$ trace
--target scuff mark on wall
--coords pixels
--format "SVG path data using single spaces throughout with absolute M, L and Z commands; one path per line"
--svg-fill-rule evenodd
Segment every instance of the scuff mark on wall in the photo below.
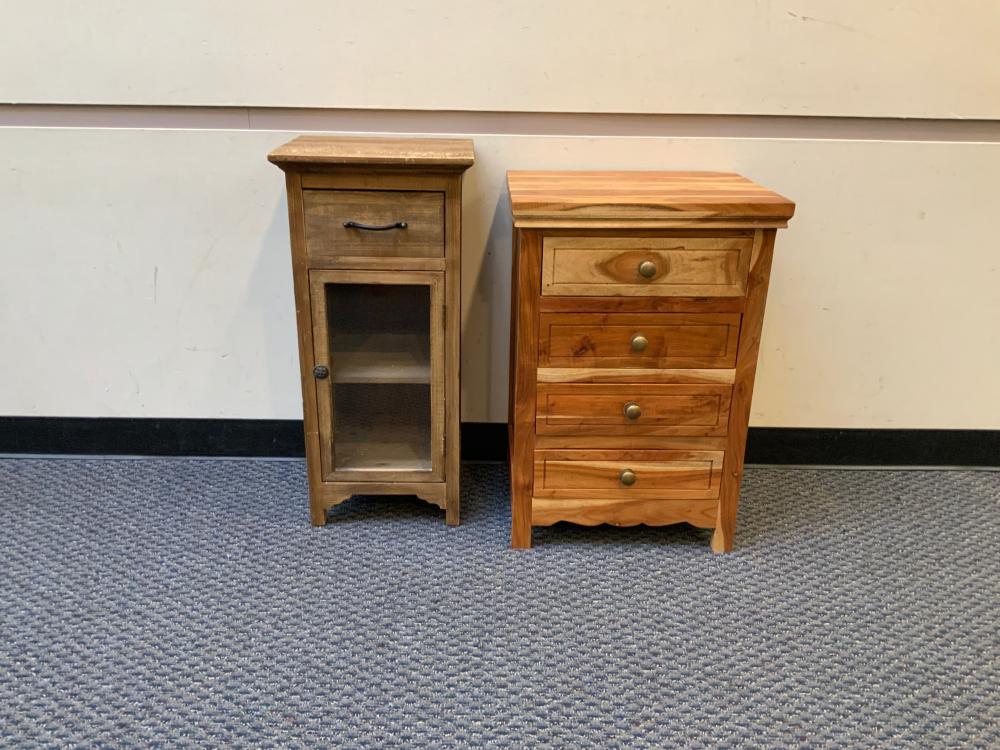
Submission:
M 835 21 L 804 15 L 799 15 L 791 11 L 785 11 L 788 15 L 804 22 L 811 22 L 823 24 L 839 28 L 854 33 L 858 31 L 857 27 Z

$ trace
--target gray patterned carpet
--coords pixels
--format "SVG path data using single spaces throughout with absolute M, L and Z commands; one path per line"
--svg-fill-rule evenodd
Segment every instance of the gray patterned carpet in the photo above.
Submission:
M 617 529 L 559 526 L 536 533 L 537 548 L 529 552 L 508 551 L 507 486 L 501 465 L 467 465 L 463 478 L 464 526 L 447 529 L 438 510 L 413 500 L 357 499 L 335 510 L 325 530 L 308 526 L 302 462 L 163 460 L 10 460 L 0 460 L 0 745 L 15 747 L 368 747 L 997 748 L 1000 744 L 1000 554 L 1000 473 L 747 470 L 736 553 L 715 558 L 708 550 L 708 533 L 686 527 Z

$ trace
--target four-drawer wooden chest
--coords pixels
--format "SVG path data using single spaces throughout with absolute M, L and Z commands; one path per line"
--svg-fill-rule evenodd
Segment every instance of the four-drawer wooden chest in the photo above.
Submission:
M 732 548 L 754 378 L 776 229 L 785 226 L 794 211 L 794 203 L 736 174 L 699 172 L 519 172 L 507 173 L 514 225 L 509 420 L 513 547 L 531 547 L 531 528 L 567 521 L 583 524 L 656 525 L 684 522 L 714 530 L 711 547 L 718 553 Z
M 415 495 L 446 510 L 446 522 L 459 523 L 459 395 L 461 188 L 463 172 L 473 163 L 473 143 L 463 139 L 405 139 L 301 136 L 270 153 L 268 159 L 285 171 L 288 200 L 312 524 L 325 525 L 328 508 L 354 495 Z

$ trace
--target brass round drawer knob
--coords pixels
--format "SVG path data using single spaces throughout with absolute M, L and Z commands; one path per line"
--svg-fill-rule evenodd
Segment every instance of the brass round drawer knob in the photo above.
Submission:
M 635 484 L 637 478 L 635 473 L 629 469 L 625 469 L 620 472 L 619 478 L 622 485 L 627 486 L 631 486 Z
M 321 365 L 316 365 L 313 370 L 314 377 L 317 379 L 326 379 L 329 375 L 329 371 L 328 367 Z
M 631 420 L 637 420 L 641 415 L 641 407 L 635 402 L 629 402 L 624 405 L 623 412 L 625 417 Z
M 637 333 L 631 337 L 630 344 L 631 342 L 631 349 L 635 352 L 641 352 L 645 350 L 648 344 L 648 340 L 644 335 Z
M 643 277 L 648 279 L 653 277 L 657 271 L 656 265 L 651 261 L 647 260 L 640 263 L 638 267 L 638 273 Z

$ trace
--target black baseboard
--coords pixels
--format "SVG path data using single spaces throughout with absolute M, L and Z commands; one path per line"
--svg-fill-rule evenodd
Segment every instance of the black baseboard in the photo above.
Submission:
M 879 466 L 957 466 L 1000 467 L 1000 430 L 886 429 L 753 428 L 749 429 L 746 459 L 747 463 Z
M 165 418 L 0 417 L 0 453 L 179 456 L 260 457 L 299 457 L 304 455 L 303 425 L 301 420 Z
M 301 420 L 16 417 L 0 417 L 0 454 L 197 456 L 299 458 L 305 453 Z M 778 428 L 750 428 L 746 457 L 747 463 L 885 466 L 967 466 L 1000 467 L 1000 430 L 843 429 Z M 463 423 L 462 428 L 462 459 L 477 461 L 502 461 L 507 459 L 507 426 L 499 423 Z

